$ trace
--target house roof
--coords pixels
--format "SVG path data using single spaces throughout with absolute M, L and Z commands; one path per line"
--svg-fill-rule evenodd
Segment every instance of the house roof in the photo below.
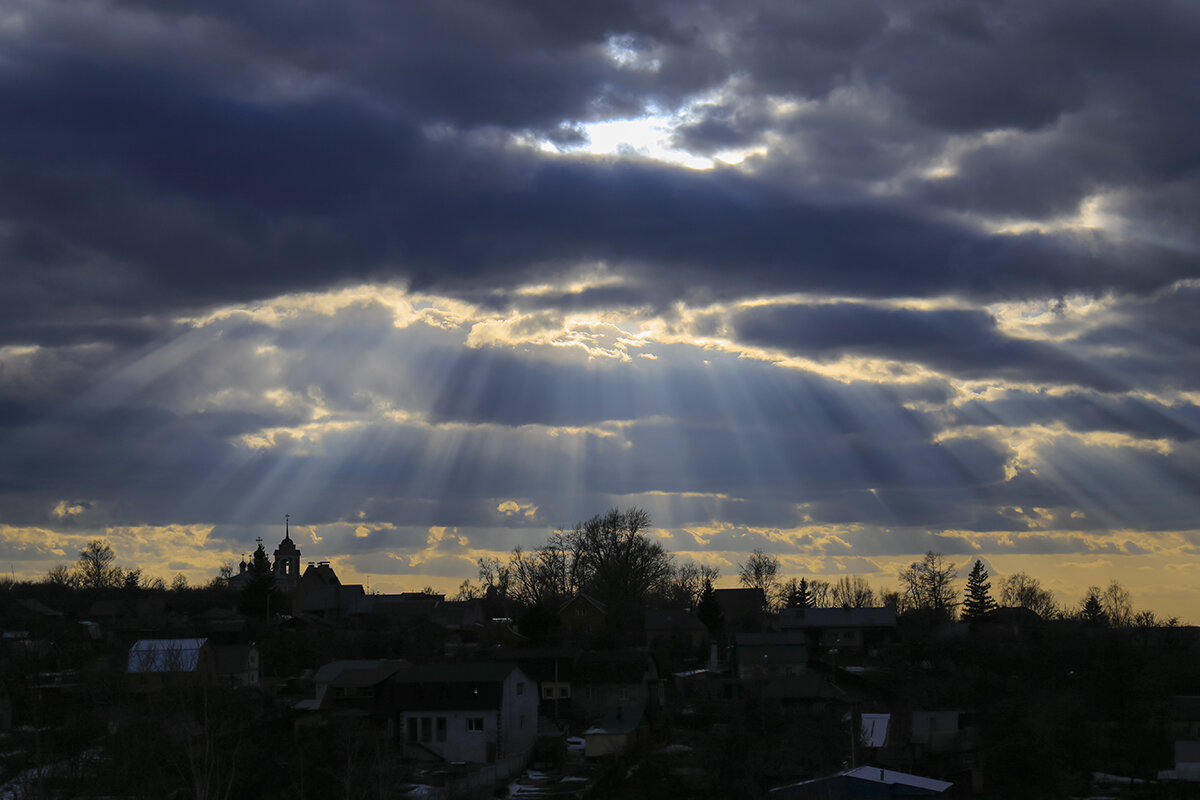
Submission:
M 483 616 L 481 603 L 477 600 L 466 600 L 464 601 L 442 601 L 433 609 L 430 615 L 430 621 L 440 626 L 450 628 L 462 628 L 474 625 L 483 625 Z
M 200 652 L 208 640 L 204 638 L 188 638 L 184 639 L 162 639 L 140 640 L 129 649 L 128 673 L 173 672 L 188 672 L 195 671 L 199 665 Z
M 877 767 L 866 765 L 840 773 L 843 775 L 861 780 L 892 785 L 899 785 L 922 789 L 933 792 L 942 792 L 950 788 L 953 783 Z
M 479 662 L 463 662 L 412 664 L 395 675 L 396 683 L 461 683 L 484 682 L 503 682 L 514 669 L 518 669 L 517 665 L 510 662 Z
M 727 589 L 714 589 L 713 595 L 727 622 L 747 621 L 757 619 L 764 612 L 766 605 L 766 596 L 761 588 L 731 588 Z
M 402 660 L 372 659 L 368 660 L 342 660 L 331 662 L 320 667 L 314 675 L 313 682 L 317 685 L 330 685 L 342 687 L 355 687 L 374 686 L 388 679 L 408 663 Z
M 401 711 L 498 709 L 502 706 L 504 681 L 515 671 L 518 675 L 527 677 L 516 664 L 487 662 L 456 663 L 412 665 L 397 672 L 393 679 L 393 703 Z M 527 690 L 532 696 L 537 690 L 532 684 Z
M 652 632 L 707 633 L 707 629 L 704 625 L 696 616 L 685 609 L 646 608 L 644 626 L 648 633 Z
M 896 624 L 896 609 L 891 606 L 860 608 L 831 608 L 783 609 L 780 613 L 780 625 L 784 628 L 808 629 L 815 628 L 857 628 L 880 627 L 894 628 Z
M 309 562 L 301 577 L 301 584 L 307 586 L 311 584 L 326 585 L 340 585 L 340 581 L 332 567 L 326 562 L 315 563 Z
M 800 787 L 811 786 L 839 779 L 850 779 L 885 785 L 904 787 L 911 790 L 917 790 L 917 794 L 932 794 L 944 792 L 951 787 L 952 783 L 873 766 L 862 766 L 830 776 L 813 779 L 771 789 L 771 792 L 780 792 L 786 794 L 795 794 L 794 790 Z M 810 792 L 806 792 L 804 796 L 812 796 Z
M 568 607 L 581 601 L 591 605 L 603 613 L 607 613 L 607 605 L 586 593 L 580 592 L 566 601 L 560 608 L 558 614 L 561 615 Z
M 302 583 L 294 595 L 294 610 L 299 613 L 316 613 L 332 611 L 339 611 L 345 613 L 363 613 L 369 609 L 369 602 L 361 585 L 322 584 L 318 583 L 307 585 Z
M 495 653 L 494 658 L 497 662 L 518 663 L 523 671 L 532 678 L 539 681 L 569 681 L 573 679 L 576 664 L 582 652 L 580 648 L 506 648 Z

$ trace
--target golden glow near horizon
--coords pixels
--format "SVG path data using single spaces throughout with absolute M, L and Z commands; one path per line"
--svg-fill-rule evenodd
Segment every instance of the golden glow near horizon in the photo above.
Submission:
M 840 352 L 827 357 L 739 342 L 735 320 L 744 313 L 813 308 L 856 308 L 927 315 L 970 308 L 954 297 L 875 301 L 801 294 L 692 306 L 679 302 L 661 314 L 647 307 L 554 310 L 522 308 L 524 302 L 622 286 L 627 278 L 604 264 L 590 264 L 554 280 L 544 278 L 507 291 L 508 303 L 481 304 L 388 286 L 351 286 L 218 309 L 180 321 L 189 328 L 179 339 L 120 371 L 121 397 L 132 396 L 200 351 L 201 343 L 253 322 L 256 333 L 239 353 L 240 373 L 254 378 L 180 398 L 178 407 L 200 415 L 257 406 L 295 419 L 231 438 L 238 451 L 311 461 L 335 452 L 350 458 L 392 436 L 414 436 L 411 454 L 425 466 L 412 480 L 447 481 L 464 448 L 486 460 L 505 450 L 531 460 L 550 457 L 581 458 L 585 448 L 609 441 L 628 451 L 638 430 L 670 427 L 665 411 L 583 423 L 438 419 L 426 409 L 405 404 L 403 386 L 378 381 L 382 366 L 434 346 L 484 354 L 503 353 L 553 366 L 622 370 L 674 365 L 748 364 L 855 386 L 900 388 L 945 384 L 948 398 L 905 400 L 903 408 L 941 414 L 982 402 L 998 407 L 1015 392 L 1034 391 L 1045 397 L 1066 396 L 1075 389 L 996 379 L 960 380 L 918 360 Z M 761 500 L 728 491 L 654 488 L 612 500 L 613 504 L 641 504 L 666 515 L 676 505 L 705 509 L 702 521 L 654 531 L 680 560 L 699 560 L 721 568 L 723 586 L 735 583 L 737 562 L 757 546 L 778 554 L 787 574 L 830 580 L 858 573 L 878 589 L 894 588 L 896 573 L 926 549 L 944 547 L 964 577 L 973 557 L 985 558 L 996 579 L 1020 570 L 1042 579 L 1064 605 L 1075 604 L 1089 585 L 1120 579 L 1133 593 L 1136 606 L 1200 622 L 1200 591 L 1188 588 L 1199 530 L 1144 532 L 1109 527 L 1111 508 L 1093 508 L 1083 492 L 1074 508 L 998 505 L 992 513 L 1014 524 L 1008 531 L 894 531 L 879 523 L 817 524 L 811 504 L 798 505 L 798 526 L 752 528 L 721 521 L 722 508 L 752 507 Z M 360 509 L 351 519 L 302 527 L 305 552 L 334 563 L 344 582 L 367 582 L 380 591 L 412 590 L 427 585 L 452 593 L 482 556 L 506 556 L 512 546 L 489 546 L 489 539 L 536 547 L 553 528 L 572 521 L 543 518 L 546 502 L 531 491 L 525 496 L 502 496 L 486 501 L 491 520 L 477 531 L 446 524 L 409 529 L 402 518 L 378 519 Z M 84 497 L 61 497 L 47 503 L 54 526 L 0 528 L 4 539 L 36 572 L 71 561 L 85 541 L 98 536 L 111 540 L 120 562 L 168 580 L 179 572 L 196 584 L 210 579 L 222 563 L 236 563 L 251 541 L 212 540 L 213 526 L 113 526 L 104 524 L 104 505 Z M 1170 456 L 1176 443 L 1166 436 L 1147 437 L 1117 430 L 1074 430 L 1063 424 L 982 418 L 960 420 L 929 437 L 938 447 L 985 440 L 1007 453 L 1003 481 L 1033 476 L 1065 482 L 1083 480 L 1058 467 L 1049 453 L 1067 446 L 1095 453 Z M 1120 313 L 1114 298 L 1071 296 L 1052 302 L 1005 302 L 987 307 L 998 333 L 1019 342 L 1074 346 L 1073 340 Z M 381 318 L 380 352 L 355 352 L 353 368 L 368 378 L 348 402 L 336 385 L 308 384 L 299 391 L 286 380 L 291 367 L 345 325 L 374 325 Z M 711 390 L 733 408 L 747 408 L 742 387 L 714 383 Z M 294 336 L 314 319 L 325 320 L 315 339 Z M 641 381 L 641 394 L 660 392 L 650 371 Z M 37 349 L 9 348 L 9 358 L 34 358 Z M 1171 401 L 1168 391 L 1158 398 L 1141 389 L 1138 398 Z M 891 537 L 908 543 L 879 547 Z M 885 504 L 885 493 L 875 493 L 873 503 Z

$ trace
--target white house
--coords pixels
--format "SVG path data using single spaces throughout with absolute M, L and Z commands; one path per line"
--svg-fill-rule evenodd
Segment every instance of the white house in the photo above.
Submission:
M 393 676 L 391 705 L 396 733 L 404 740 L 406 756 L 463 763 L 496 764 L 498 773 L 519 771 L 529 759 L 537 735 L 538 705 L 537 684 L 513 663 L 449 663 L 413 665 L 400 670 Z

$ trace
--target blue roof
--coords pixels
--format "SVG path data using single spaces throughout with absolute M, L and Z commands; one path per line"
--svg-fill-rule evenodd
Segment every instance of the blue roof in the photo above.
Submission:
M 196 670 L 199 664 L 199 656 L 201 649 L 207 642 L 207 638 L 181 638 L 170 639 L 139 640 L 130 648 L 128 662 L 128 673 L 142 673 L 191 672 Z

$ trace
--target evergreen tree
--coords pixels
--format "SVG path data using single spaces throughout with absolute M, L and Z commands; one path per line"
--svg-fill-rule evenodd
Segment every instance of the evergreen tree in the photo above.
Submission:
M 716 633 L 723 628 L 723 612 L 715 597 L 713 587 L 710 579 L 706 578 L 696 610 L 696 616 L 711 633 Z
M 808 583 L 805 578 L 800 578 L 799 581 L 793 579 L 787 583 L 786 608 L 805 609 L 811 607 L 811 599 L 809 595 Z
M 1110 620 L 1104 609 L 1101 599 L 1101 591 L 1096 587 L 1089 587 L 1088 593 L 1084 601 L 1082 609 L 1082 617 L 1087 624 L 1095 626 L 1107 626 Z
M 241 601 L 242 612 L 249 616 L 268 616 L 281 610 L 280 594 L 275 582 L 274 571 L 261 542 L 260 541 L 248 569 L 251 574 L 251 578 L 243 590 Z
M 966 595 L 963 607 L 962 619 L 969 622 L 979 620 L 996 608 L 996 604 L 990 594 L 991 585 L 988 579 L 989 575 L 981 561 L 977 559 L 967 579 L 966 588 Z

